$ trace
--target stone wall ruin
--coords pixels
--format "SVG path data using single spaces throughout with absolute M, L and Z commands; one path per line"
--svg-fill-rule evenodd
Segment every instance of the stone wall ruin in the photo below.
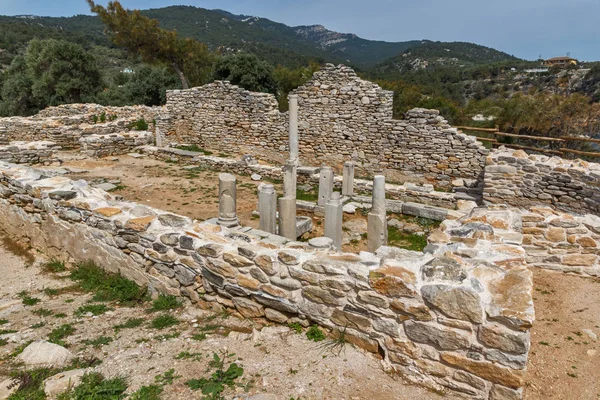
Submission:
M 532 275 L 525 265 L 521 245 L 512 242 L 520 221 L 520 214 L 503 208 L 479 209 L 459 221 L 447 221 L 426 254 L 382 246 L 377 253 L 345 254 L 312 248 L 308 245 L 250 229 L 232 229 L 192 221 L 187 218 L 134 203 L 118 200 L 104 191 L 92 188 L 83 181 L 73 181 L 26 167 L 0 163 L 0 228 L 12 236 L 23 239 L 49 256 L 68 257 L 70 261 L 92 260 L 111 271 L 118 272 L 155 292 L 184 296 L 202 308 L 215 304 L 232 309 L 241 316 L 280 323 L 312 321 L 332 330 L 345 330 L 347 340 L 382 357 L 387 364 L 412 382 L 475 399 L 521 398 L 529 344 L 529 330 L 533 322 Z M 483 215 L 490 223 L 477 222 Z
M 449 125 L 436 110 L 415 109 L 408 112 L 405 120 L 392 119 L 393 93 L 382 89 L 376 84 L 359 78 L 350 67 L 329 65 L 315 73 L 311 80 L 292 93 L 298 95 L 300 158 L 302 163 L 315 165 L 326 164 L 340 169 L 344 161 L 352 160 L 361 172 L 368 174 L 384 171 L 392 176 L 416 176 L 447 186 L 453 177 L 478 179 L 483 169 L 487 150 L 472 137 L 460 133 Z M 202 147 L 228 153 L 251 154 L 270 161 L 283 162 L 281 154 L 288 151 L 287 134 L 288 114 L 279 112 L 274 95 L 251 92 L 225 82 L 218 81 L 201 87 L 167 92 L 166 114 L 157 123 L 160 129 L 179 142 L 194 143 Z

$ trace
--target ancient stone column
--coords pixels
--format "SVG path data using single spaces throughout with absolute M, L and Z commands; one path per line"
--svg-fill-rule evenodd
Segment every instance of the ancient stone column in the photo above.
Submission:
M 321 206 L 325 206 L 325 205 L 331 196 L 333 192 L 334 184 L 333 180 L 334 176 L 332 168 L 326 166 L 321 168 L 320 175 L 319 186 L 318 205 Z
M 298 160 L 299 156 L 298 131 L 298 96 L 292 93 L 289 97 L 289 138 L 290 160 Z
M 382 175 L 375 176 L 373 181 L 372 204 L 372 208 L 368 215 L 368 251 L 373 253 L 382 246 L 387 244 L 388 231 L 387 230 L 386 208 L 385 201 L 385 177 Z
M 297 160 L 288 159 L 282 169 L 284 174 L 283 179 L 283 185 L 284 197 L 291 197 L 296 198 L 297 182 Z
M 160 132 L 160 128 L 156 127 L 155 130 L 155 143 L 156 147 L 163 147 L 162 138 L 162 136 Z
M 291 240 L 297 240 L 296 231 L 296 197 L 283 197 L 278 200 L 279 212 L 279 235 Z
M 349 197 L 353 196 L 354 182 L 354 163 L 349 161 L 344 163 L 343 173 L 342 196 L 349 196 Z
M 342 230 L 343 216 L 343 206 L 339 192 L 334 192 L 328 201 L 325 206 L 324 236 L 332 239 L 334 248 L 340 252 L 342 248 L 343 228 Z
M 219 176 L 219 215 L 217 223 L 220 225 L 228 227 L 234 227 L 239 225 L 239 221 L 236 214 L 236 178 L 232 174 L 222 173 Z
M 277 196 L 273 184 L 263 184 L 258 187 L 258 209 L 260 216 L 259 229 L 269 233 L 275 234 L 277 222 L 276 214 L 277 202 Z

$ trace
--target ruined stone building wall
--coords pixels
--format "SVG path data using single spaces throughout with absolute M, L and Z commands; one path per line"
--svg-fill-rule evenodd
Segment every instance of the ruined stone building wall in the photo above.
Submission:
M 103 191 L 61 176 L 51 177 L 27 167 L 0 163 L 0 229 L 50 256 L 73 262 L 91 260 L 110 271 L 120 273 L 153 291 L 186 297 L 200 307 L 223 306 L 232 309 L 236 315 L 281 323 L 298 322 L 306 325 L 310 321 L 331 329 L 345 332 L 346 340 L 383 357 L 394 369 L 413 382 L 438 390 L 449 391 L 473 399 L 521 399 L 533 320 L 532 275 L 524 264 L 524 252 L 520 245 L 510 243 L 520 223 L 519 214 L 503 209 L 477 209 L 462 221 L 445 221 L 426 254 L 384 247 L 375 254 L 343 254 L 313 249 L 304 243 L 290 242 L 250 229 L 234 230 L 192 221 L 188 218 L 134 203 L 121 201 Z
M 401 176 L 412 175 L 447 184 L 452 177 L 478 179 L 483 169 L 487 150 L 472 137 L 458 133 L 434 110 L 417 109 L 409 111 L 403 120 L 392 120 L 393 93 L 382 89 L 374 83 L 359 78 L 351 68 L 328 64 L 323 70 L 316 72 L 311 80 L 293 92 L 299 96 L 299 137 L 301 162 L 307 165 L 328 164 L 339 169 L 344 161 L 352 160 L 356 162 L 358 171 L 367 174 L 384 171 Z M 267 160 L 280 162 L 288 156 L 288 114 L 278 112 L 276 97 L 269 94 L 250 92 L 225 82 L 216 82 L 202 87 L 167 92 L 166 112 L 158 122 L 158 127 L 176 141 L 196 144 L 222 152 L 250 153 Z
M 7 144 L 12 141 L 51 141 L 66 149 L 78 149 L 80 145 L 80 138 L 91 135 L 100 135 L 117 134 L 131 130 L 131 125 L 143 118 L 152 129 L 153 122 L 163 111 L 162 107 L 133 106 L 127 107 L 112 107 L 93 104 L 68 104 L 55 107 L 50 107 L 31 117 L 14 117 L 0 118 L 0 145 Z M 105 113 L 105 122 L 100 122 L 99 117 Z M 94 124 L 94 116 L 99 120 Z
M 589 213 L 598 215 L 600 211 L 600 164 L 590 163 L 580 160 L 567 160 L 562 158 L 537 155 L 529 155 L 523 151 L 518 151 L 502 148 L 488 155 L 486 163 L 484 185 L 484 201 L 491 203 L 502 203 L 524 208 L 539 205 L 548 205 L 563 210 L 582 214 Z
M 251 92 L 225 81 L 216 82 L 192 89 L 167 91 L 167 113 L 156 125 L 169 136 L 167 141 L 193 144 L 222 153 L 233 153 L 240 154 L 249 153 L 259 155 L 264 159 L 280 162 L 286 159 L 288 137 L 286 115 L 279 112 L 276 97 L 270 94 Z

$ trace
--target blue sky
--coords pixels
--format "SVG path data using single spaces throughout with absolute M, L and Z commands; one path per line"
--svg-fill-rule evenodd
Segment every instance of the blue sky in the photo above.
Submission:
M 219 8 L 238 14 L 254 15 L 267 18 L 290 25 L 304 25 L 321 24 L 332 30 L 353 33 L 367 39 L 393 41 L 420 39 L 447 41 L 466 41 L 489 46 L 525 59 L 547 58 L 564 55 L 569 51 L 573 57 L 583 60 L 600 60 L 600 25 L 597 21 L 600 14 L 600 0 L 506 0 L 500 1 L 476 0 L 250 0 L 171 1 L 167 0 L 123 0 L 122 4 L 128 8 L 152 8 L 183 4 L 212 9 Z M 31 0 L 27 1 L 0 0 L 0 15 L 30 14 L 53 16 L 65 16 L 90 13 L 85 0 Z

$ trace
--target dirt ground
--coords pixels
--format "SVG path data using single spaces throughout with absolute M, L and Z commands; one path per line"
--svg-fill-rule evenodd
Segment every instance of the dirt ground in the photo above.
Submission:
M 120 181 L 117 189 L 110 192 L 127 200 L 146 204 L 152 207 L 184 215 L 197 220 L 205 220 L 218 216 L 218 171 L 198 169 L 194 170 L 186 169 L 184 164 L 169 163 L 145 157 L 135 158 L 127 155 L 117 156 L 115 161 L 110 161 L 113 157 L 101 159 L 87 159 L 79 160 L 80 154 L 60 153 L 66 159 L 61 166 L 71 172 L 66 175 L 72 179 L 82 179 L 92 182 L 99 179 L 110 181 Z M 251 213 L 257 209 L 257 188 L 262 182 L 253 180 L 248 176 L 237 175 L 237 213 L 242 225 L 258 228 L 260 220 Z M 314 237 L 323 236 L 323 218 L 316 217 L 311 213 L 299 211 L 297 215 L 308 216 L 313 219 L 313 232 L 306 234 L 303 241 Z M 367 249 L 367 242 L 364 237 L 344 244 L 343 251 L 357 253 Z M 366 217 L 358 210 L 355 215 L 344 214 L 344 221 L 361 220 L 366 230 Z M 282 194 L 282 183 L 273 183 L 277 192 Z
M 207 376 L 207 366 L 214 353 L 220 354 L 224 351 L 235 354 L 231 359 L 243 367 L 244 373 L 238 382 L 243 386 L 227 392 L 225 399 L 244 398 L 259 393 L 268 393 L 275 396 L 267 400 L 312 399 L 345 399 L 349 400 L 372 399 L 392 400 L 437 399 L 441 397 L 422 388 L 406 384 L 398 377 L 386 373 L 375 356 L 348 345 L 339 353 L 322 346 L 326 342 L 315 343 L 285 326 L 274 326 L 247 333 L 232 331 L 226 337 L 219 333 L 208 333 L 205 340 L 200 341 L 191 339 L 209 325 L 217 326 L 226 331 L 230 329 L 248 330 L 248 324 L 233 317 L 225 317 L 202 311 L 190 306 L 170 313 L 181 321 L 177 326 L 161 330 L 150 328 L 146 322 L 141 327 L 115 332 L 113 327 L 131 318 L 142 318 L 149 321 L 158 315 L 144 312 L 150 306 L 130 308 L 109 304 L 114 310 L 98 316 L 76 317 L 73 312 L 89 301 L 92 295 L 72 292 L 50 297 L 43 290 L 63 288 L 73 283 L 63 275 L 44 272 L 36 265 L 26 267 L 24 262 L 0 247 L 0 270 L 3 276 L 3 284 L 0 288 L 0 318 L 9 320 L 0 329 L 18 331 L 8 335 L 9 343 L 0 347 L 0 381 L 4 380 L 14 366 L 9 355 L 20 343 L 47 338 L 50 331 L 64 324 L 72 324 L 77 331 L 64 339 L 76 357 L 87 359 L 95 356 L 103 362 L 94 369 L 107 377 L 126 376 L 129 384 L 128 392 L 133 392 L 141 386 L 155 384 L 155 376 L 174 368 L 174 383 L 165 386 L 162 399 L 198 399 L 203 397 L 184 384 L 187 380 Z M 32 297 L 41 299 L 40 304 L 24 307 L 18 294 L 25 290 Z M 84 342 L 102 336 L 112 337 L 113 341 L 97 348 Z M 54 314 L 46 316 L 35 315 L 41 309 L 49 310 Z M 163 335 L 180 334 L 167 340 Z M 188 356 L 181 358 L 182 352 L 187 352 Z
M 531 350 L 529 359 L 525 399 L 530 400 L 562 399 L 567 400 L 585 400 L 600 399 L 600 343 L 583 330 L 589 330 L 600 338 L 600 280 L 545 270 L 534 269 L 534 300 L 536 317 L 531 336 Z

